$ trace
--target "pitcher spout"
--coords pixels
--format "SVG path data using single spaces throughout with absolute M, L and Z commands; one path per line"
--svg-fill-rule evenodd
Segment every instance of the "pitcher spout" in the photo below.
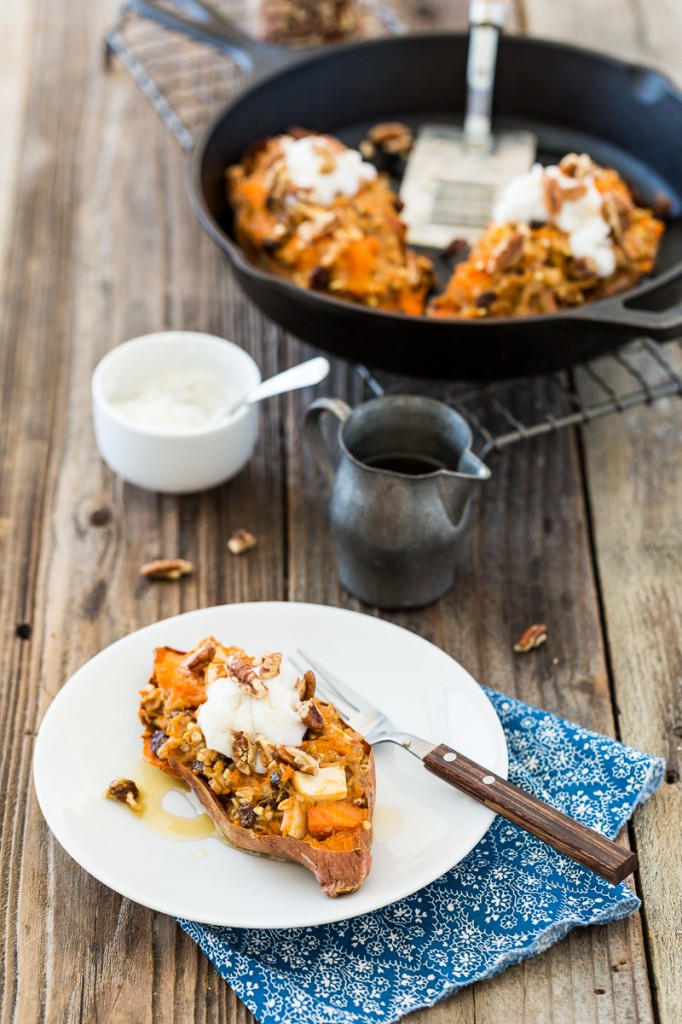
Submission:
M 439 489 L 444 508 L 453 526 L 458 527 L 463 524 L 471 497 L 477 486 L 491 477 L 491 471 L 474 453 L 467 449 L 461 454 L 457 471 L 442 470 L 439 476 Z

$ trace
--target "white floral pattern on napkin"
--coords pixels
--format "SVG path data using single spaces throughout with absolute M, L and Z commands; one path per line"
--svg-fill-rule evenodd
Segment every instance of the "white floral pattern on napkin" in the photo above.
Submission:
M 627 916 L 639 907 L 639 900 L 625 883 L 613 886 L 498 816 L 482 840 L 461 863 L 418 893 L 374 913 L 321 927 L 283 930 L 255 930 L 212 927 L 180 919 L 180 923 L 262 1024 L 389 1024 L 412 1010 L 430 1005 L 470 983 L 495 975 L 511 964 L 543 951 L 578 925 L 600 924 Z M 652 757 L 507 696 L 485 690 L 501 720 L 509 747 L 511 780 L 609 837 L 615 837 L 638 804 L 649 798 L 664 777 L 664 760 Z

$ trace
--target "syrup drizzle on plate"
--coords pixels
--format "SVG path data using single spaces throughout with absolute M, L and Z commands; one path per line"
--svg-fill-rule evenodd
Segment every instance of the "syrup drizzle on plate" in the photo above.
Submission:
M 166 838 L 182 841 L 203 839 L 213 837 L 225 840 L 207 813 L 197 813 L 188 798 L 190 790 L 183 782 L 161 771 L 140 758 L 134 766 L 132 775 L 138 786 L 144 809 L 139 818 L 146 827 Z M 175 813 L 171 808 L 173 803 L 188 813 Z M 170 793 L 178 793 L 178 798 L 174 801 L 166 800 Z M 195 810 L 194 815 L 188 812 Z

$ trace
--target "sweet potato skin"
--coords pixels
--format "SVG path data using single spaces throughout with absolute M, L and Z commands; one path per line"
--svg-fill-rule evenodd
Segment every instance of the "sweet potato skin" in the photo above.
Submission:
M 348 783 L 347 807 L 339 806 L 322 822 L 316 821 L 313 802 L 309 804 L 296 836 L 307 827 L 308 832 L 301 838 L 281 834 L 279 824 L 249 829 L 227 813 L 219 793 L 242 791 L 245 803 L 258 803 L 264 794 L 254 783 L 261 779 L 270 797 L 267 777 L 262 775 L 244 776 L 236 766 L 222 770 L 216 793 L 209 782 L 210 772 L 196 774 L 190 767 L 200 755 L 201 744 L 196 740 L 195 711 L 206 699 L 205 667 L 219 647 L 222 656 L 233 655 L 252 661 L 240 648 L 220 644 L 209 636 L 194 651 L 186 652 L 167 647 L 156 648 L 153 672 L 148 687 L 141 691 L 140 719 L 144 723 L 143 754 L 149 763 L 186 783 L 197 795 L 216 825 L 232 844 L 242 849 L 300 863 L 315 874 L 325 894 L 335 896 L 358 889 L 370 870 L 372 830 L 362 826 L 371 821 L 375 795 L 375 768 L 370 746 L 341 719 L 333 705 L 318 701 L 316 707 L 323 719 L 324 728 L 310 737 L 301 748 L 323 763 L 345 764 Z M 294 769 L 280 762 L 278 787 L 290 783 Z M 367 767 L 367 773 L 357 771 L 361 764 Z M 360 811 L 355 801 L 368 805 Z
M 355 841 L 353 848 L 340 850 L 329 849 L 313 839 L 314 845 L 303 839 L 258 833 L 237 824 L 230 819 L 206 781 L 178 762 L 170 759 L 168 764 L 176 776 L 190 786 L 219 829 L 233 845 L 241 849 L 299 863 L 314 874 L 324 894 L 333 898 L 357 890 L 368 875 L 371 865 L 372 830 L 361 827 L 345 835 Z M 368 747 L 369 767 L 366 783 L 368 819 L 371 823 L 376 791 L 375 763 L 372 751 Z

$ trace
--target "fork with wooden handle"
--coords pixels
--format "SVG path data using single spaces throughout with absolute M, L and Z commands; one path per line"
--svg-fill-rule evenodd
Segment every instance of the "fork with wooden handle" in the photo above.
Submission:
M 585 825 L 566 815 L 517 786 L 496 775 L 444 743 L 435 744 L 395 728 L 385 714 L 312 658 L 299 649 L 298 654 L 315 670 L 320 694 L 334 703 L 341 715 L 373 745 L 385 742 L 397 744 L 421 760 L 427 770 L 613 884 L 617 884 L 635 870 L 637 862 L 635 853 L 622 847 Z

